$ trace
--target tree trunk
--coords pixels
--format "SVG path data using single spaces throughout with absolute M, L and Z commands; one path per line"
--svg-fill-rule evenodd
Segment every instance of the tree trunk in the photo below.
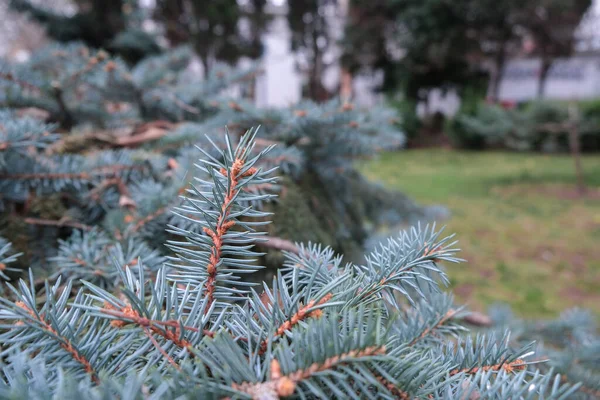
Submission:
M 323 101 L 322 85 L 321 81 L 322 77 L 322 57 L 323 55 L 318 45 L 319 30 L 315 28 L 313 31 L 312 43 L 313 57 L 313 62 L 309 74 L 309 94 L 310 98 L 316 101 Z
M 190 25 L 189 20 L 182 21 L 180 16 L 186 15 L 185 6 L 182 0 L 156 0 L 156 6 L 153 12 L 155 18 L 163 22 L 165 29 L 165 35 L 171 46 L 176 47 L 190 40 L 189 34 L 190 30 Z
M 207 54 L 200 56 L 201 61 L 203 66 L 203 69 L 204 79 L 207 79 L 210 72 L 211 66 L 211 64 L 209 60 L 209 55 Z
M 498 51 L 495 56 L 494 60 L 494 64 L 495 70 L 491 82 L 490 94 L 492 102 L 497 102 L 499 99 L 499 90 L 503 75 L 503 71 L 506 59 L 506 40 L 502 39 Z
M 344 101 L 348 101 L 352 98 L 353 90 L 352 83 L 353 77 L 349 70 L 343 67 L 341 68 L 340 89 L 340 98 Z
M 420 100 L 422 102 L 423 106 L 423 120 L 427 119 L 429 117 L 430 113 L 429 95 L 430 93 L 428 89 L 423 96 L 422 92 L 421 94 L 422 96 Z
M 102 38 L 102 42 L 105 43 L 115 37 L 116 35 L 124 30 L 126 26 L 126 17 L 124 13 L 124 0 L 94 0 L 92 4 L 95 16 L 97 19 L 97 23 L 100 35 L 106 35 Z
M 203 69 L 203 75 L 206 80 L 210 71 L 211 66 L 210 57 L 210 49 L 206 45 L 206 43 L 203 43 L 200 38 L 201 36 L 198 34 L 192 34 L 192 41 L 196 55 L 197 55 L 202 65 Z
M 579 137 L 579 119 L 577 115 L 577 110 L 575 104 L 569 104 L 569 145 L 575 166 L 575 172 L 577 184 L 577 190 L 580 195 L 584 194 L 586 190 L 581 162 L 581 155 Z
M 537 98 L 540 99 L 544 98 L 545 94 L 545 89 L 547 77 L 549 72 L 552 65 L 552 60 L 542 56 L 542 61 L 539 78 L 539 83 L 538 87 Z

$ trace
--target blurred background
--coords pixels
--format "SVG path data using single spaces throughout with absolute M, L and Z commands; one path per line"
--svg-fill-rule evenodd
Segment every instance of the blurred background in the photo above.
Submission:
M 467 264 L 448 269 L 457 297 L 476 310 L 496 302 L 507 302 L 521 315 L 529 317 L 551 317 L 572 306 L 583 306 L 600 315 L 600 87 L 600 0 L 271 0 L 0 0 L 0 57 L 15 63 L 26 63 L 37 50 L 53 42 L 81 42 L 93 49 L 103 48 L 129 65 L 182 45 L 190 45 L 195 56 L 189 68 L 197 76 L 207 76 L 220 62 L 241 68 L 258 68 L 249 85 L 229 89 L 231 96 L 254 103 L 258 107 L 286 108 L 308 99 L 321 103 L 338 97 L 365 109 L 383 105 L 393 108 L 400 117 L 396 123 L 406 136 L 406 150 L 383 153 L 374 160 L 357 161 L 357 167 L 370 179 L 407 194 L 421 204 L 442 204 L 449 210 L 448 231 L 457 233 Z

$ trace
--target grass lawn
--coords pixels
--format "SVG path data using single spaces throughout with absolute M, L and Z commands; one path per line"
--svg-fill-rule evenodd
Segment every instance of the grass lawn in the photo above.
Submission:
M 552 317 L 568 307 L 579 306 L 589 308 L 600 316 L 600 155 L 586 156 L 583 163 L 590 194 L 582 198 L 574 195 L 574 169 L 572 159 L 568 156 L 489 152 L 462 152 L 440 149 L 426 149 L 383 154 L 377 159 L 366 163 L 360 167 L 367 177 L 404 192 L 423 204 L 443 204 L 451 209 L 452 217 L 445 222 L 447 233 L 456 232 L 462 256 L 469 262 L 448 268 L 454 290 L 459 300 L 467 303 L 472 309 L 485 310 L 486 306 L 498 301 L 509 303 L 518 314 L 529 317 Z

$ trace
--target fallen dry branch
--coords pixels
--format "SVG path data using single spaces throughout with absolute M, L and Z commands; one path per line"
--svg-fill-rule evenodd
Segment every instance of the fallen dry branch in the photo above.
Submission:
M 256 246 L 260 247 L 273 248 L 273 249 L 287 251 L 295 254 L 299 254 L 300 250 L 298 246 L 289 240 L 277 237 L 267 236 L 262 236 L 266 241 L 257 242 Z
M 489 327 L 493 325 L 492 319 L 487 315 L 482 313 L 476 312 L 472 312 L 467 315 L 461 318 L 465 322 L 472 325 L 476 326 L 485 327 Z
M 123 147 L 136 146 L 146 142 L 159 139 L 175 128 L 176 124 L 166 121 L 159 120 L 144 124 L 135 129 L 131 135 L 122 137 L 115 138 L 112 142 L 112 146 Z
M 51 226 L 58 227 L 69 227 L 83 230 L 88 231 L 92 229 L 92 227 L 78 222 L 66 219 L 56 220 L 45 219 L 35 218 L 29 217 L 31 218 L 25 218 L 24 222 L 31 225 Z

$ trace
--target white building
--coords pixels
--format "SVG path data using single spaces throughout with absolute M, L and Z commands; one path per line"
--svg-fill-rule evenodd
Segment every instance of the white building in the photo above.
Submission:
M 577 35 L 576 55 L 570 58 L 555 60 L 546 81 L 545 98 L 554 99 L 586 99 L 600 97 L 600 0 L 595 1 L 578 30 Z M 272 0 L 271 11 L 275 17 L 264 38 L 265 52 L 261 62 L 266 73 L 256 81 L 255 100 L 259 105 L 277 107 L 286 106 L 300 99 L 303 77 L 296 67 L 297 55 L 290 50 L 290 33 L 287 25 L 285 0 Z M 499 90 L 500 100 L 520 102 L 535 99 L 538 93 L 540 60 L 533 58 L 512 59 L 506 64 Z M 356 76 L 353 80 L 354 99 L 359 105 L 370 106 L 383 100 L 373 89 L 382 77 L 381 76 Z M 439 111 L 447 115 L 455 114 L 460 105 L 460 100 L 455 93 L 432 90 L 430 94 L 427 107 L 421 105 L 418 112 L 423 113 L 426 109 L 430 114 Z M 338 12 L 331 19 L 332 31 L 333 35 L 340 35 L 343 31 L 344 16 L 347 5 L 345 0 L 339 3 Z M 339 65 L 334 62 L 325 75 L 325 85 L 332 90 L 339 84 L 340 75 Z M 329 50 L 337 57 L 337 48 Z
M 575 53 L 572 57 L 555 60 L 549 72 L 544 89 L 544 98 L 566 100 L 600 98 L 600 0 L 595 0 L 576 31 L 576 38 Z M 540 60 L 536 58 L 518 58 L 509 61 L 505 67 L 499 90 L 500 99 L 506 101 L 527 101 L 537 97 L 539 82 Z
M 586 99 L 600 98 L 600 55 L 591 55 L 579 54 L 567 59 L 559 59 L 554 62 L 548 74 L 544 90 L 544 98 L 565 100 Z M 536 98 L 540 82 L 539 75 L 541 60 L 533 58 L 513 59 L 507 65 L 504 71 L 499 90 L 500 100 L 517 102 L 530 100 Z
M 261 59 L 263 74 L 257 77 L 254 89 L 254 99 L 258 105 L 268 107 L 286 107 L 301 100 L 302 88 L 305 78 L 297 67 L 303 63 L 301 55 L 291 51 L 290 32 L 286 19 L 287 2 L 292 0 L 269 0 L 268 10 L 274 17 L 263 39 L 264 53 Z M 578 30 L 577 55 L 568 59 L 555 61 L 545 87 L 546 98 L 567 99 L 579 99 L 600 97 L 600 0 L 594 0 L 594 3 Z M 538 77 L 540 61 L 532 58 L 523 58 L 509 61 L 506 66 L 500 86 L 499 94 L 501 100 L 522 101 L 533 99 L 537 96 Z M 0 55 L 10 55 L 14 58 L 20 59 L 26 56 L 24 49 L 32 49 L 43 43 L 41 30 L 34 24 L 25 24 L 22 16 L 6 18 L 9 12 L 0 0 L 0 12 L 5 14 L 5 20 L 16 19 L 10 24 L 6 21 L 0 21 L 0 35 L 8 39 L 0 43 Z M 363 106 L 370 106 L 382 102 L 382 97 L 373 90 L 382 78 L 380 74 L 353 77 L 352 83 L 355 102 Z M 431 91 L 427 109 L 431 113 L 438 111 L 450 116 L 458 109 L 460 101 L 454 93 L 443 94 L 439 91 Z M 340 82 L 339 49 L 334 44 L 325 55 L 331 59 L 324 75 L 324 86 L 334 93 Z M 334 39 L 342 37 L 348 0 L 339 0 L 335 11 L 330 16 L 330 33 Z M 152 7 L 155 0 L 143 0 L 142 4 L 147 7 Z
M 302 73 L 302 55 L 291 51 L 290 32 L 286 18 L 287 8 L 285 0 L 271 0 L 268 10 L 272 16 L 272 20 L 263 38 L 264 52 L 260 61 L 264 73 L 256 79 L 255 94 L 255 100 L 258 105 L 270 107 L 284 107 L 299 101 L 302 94 L 302 87 L 305 81 L 305 77 Z M 382 77 L 380 75 L 355 76 L 352 83 L 355 101 L 362 106 L 370 106 L 381 101 L 382 97 L 373 90 Z M 323 78 L 323 84 L 330 92 L 335 92 L 340 82 L 341 71 L 338 61 L 341 51 L 337 46 L 332 45 L 327 50 L 324 56 L 327 60 L 329 65 L 325 71 Z M 347 0 L 338 0 L 337 6 L 328 8 L 329 31 L 333 41 L 341 39 L 343 32 L 347 7 Z

